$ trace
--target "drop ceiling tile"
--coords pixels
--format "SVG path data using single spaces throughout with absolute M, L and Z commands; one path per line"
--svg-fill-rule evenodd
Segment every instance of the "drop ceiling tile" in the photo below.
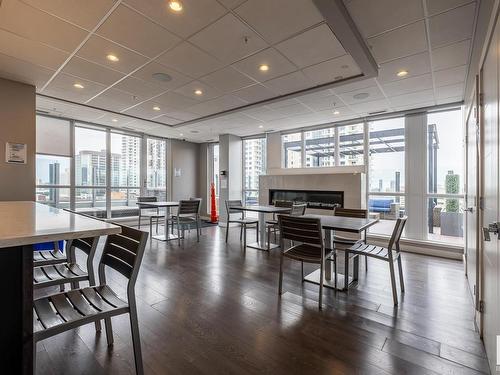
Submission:
M 354 105 L 360 103 L 372 101 L 385 98 L 383 94 L 377 86 L 365 88 L 345 93 L 337 94 L 343 101 L 345 103 L 349 105 Z M 353 96 L 361 96 L 363 95 L 367 97 L 356 98 Z M 367 96 L 364 94 L 368 94 Z
M 377 83 L 374 78 L 367 79 L 365 78 L 366 79 L 361 79 L 354 82 L 348 83 L 339 84 L 339 85 L 331 89 L 335 94 L 347 93 L 350 92 L 357 91 L 361 89 L 375 87 L 377 86 Z
M 154 118 L 154 121 L 157 121 L 163 123 L 167 125 L 175 125 L 180 123 L 182 122 L 178 120 L 165 115 L 161 115 L 159 116 Z
M 295 104 L 287 106 L 280 107 L 275 109 L 275 110 L 283 115 L 289 116 L 293 116 L 305 114 L 313 113 L 312 110 L 307 107 L 301 103 L 297 104 Z
M 276 43 L 283 40 L 288 37 L 309 27 L 325 20 L 312 1 L 308 0 L 254 0 L 246 2 L 236 9 L 236 13 L 246 21 L 270 43 Z
M 41 67 L 19 59 L 0 53 L 0 76 L 4 78 L 9 79 L 36 86 L 38 92 L 42 88 L 55 72 L 49 69 Z
M 431 72 L 430 58 L 428 52 L 425 52 L 403 58 L 394 60 L 390 62 L 381 65 L 379 69 L 379 73 L 377 80 L 382 83 L 390 82 L 421 75 Z M 405 70 L 409 73 L 406 77 L 397 77 L 397 72 Z
M 0 52 L 9 56 L 40 66 L 55 70 L 66 60 L 69 55 L 68 53 L 48 46 L 0 29 Z
M 276 101 L 265 105 L 266 108 L 268 108 L 276 110 L 280 108 L 294 105 L 298 105 L 302 104 L 298 99 L 294 98 L 289 98 L 291 99 L 285 99 Z
M 208 101 L 195 105 L 189 108 L 188 111 L 205 116 L 211 114 L 220 112 L 232 109 L 246 104 L 246 102 L 234 96 L 230 95 L 224 95 L 224 96 Z
M 426 0 L 427 6 L 427 11 L 429 15 L 433 15 L 459 6 L 464 5 L 471 2 L 471 0 L 438 0 L 440 1 L 432 0 Z
M 224 65 L 219 61 L 205 52 L 204 52 L 190 43 L 184 42 L 159 57 L 157 61 L 178 71 L 194 78 L 197 78 L 221 68 Z
M 167 107 L 171 110 L 176 110 L 185 108 L 193 105 L 197 103 L 197 101 L 191 98 L 185 96 L 178 93 L 172 92 L 170 91 L 159 96 L 154 99 L 162 105 Z
M 349 109 L 349 108 L 344 106 L 344 107 L 341 106 L 335 109 L 339 111 L 339 115 L 334 115 L 332 109 L 323 110 L 323 111 L 316 112 L 317 115 L 322 117 L 325 121 L 339 121 L 350 116 L 354 116 L 355 114 L 354 112 Z
M 66 65 L 61 72 L 76 76 L 84 79 L 89 80 L 105 85 L 110 85 L 124 77 L 124 74 L 107 68 L 103 66 L 99 65 L 77 57 L 73 57 Z
M 455 96 L 453 97 L 449 97 L 441 99 L 437 99 L 436 104 L 439 105 L 453 103 L 464 101 L 462 96 Z
M 362 73 L 350 55 L 346 55 L 341 57 L 326 61 L 303 69 L 305 75 L 318 85 L 352 77 Z
M 333 111 L 333 108 L 337 109 L 343 106 L 342 102 L 340 100 L 336 95 L 330 94 L 330 95 L 314 99 L 316 100 L 305 100 L 301 97 L 298 98 L 300 101 L 310 108 L 315 111 L 321 111 L 328 110 Z
M 436 104 L 433 99 L 432 101 L 423 102 L 416 104 L 406 105 L 398 107 L 394 107 L 394 110 L 397 111 L 401 111 L 414 109 L 423 108 L 431 106 L 433 106 Z
M 273 79 L 266 82 L 266 86 L 270 88 L 273 91 L 281 95 L 283 95 L 298 91 L 312 87 L 314 83 L 300 71 L 296 71 L 296 72 L 285 75 L 278 78 Z
M 115 89 L 109 89 L 87 103 L 92 106 L 118 112 L 137 104 L 140 99 L 129 93 Z
M 233 94 L 239 98 L 251 103 L 257 102 L 275 97 L 277 94 L 266 87 L 260 84 L 255 85 L 249 86 L 240 90 L 233 92 Z
M 379 64 L 395 59 L 404 57 L 423 52 L 427 50 L 427 46 L 424 21 L 420 21 L 380 35 L 366 40 L 375 58 Z
M 114 41 L 149 57 L 153 57 L 170 48 L 180 41 L 179 38 L 131 9 L 121 4 L 98 29 L 97 34 Z
M 133 73 L 133 76 L 165 90 L 174 89 L 183 86 L 192 79 L 178 72 L 163 65 L 159 64 L 155 62 L 151 62 L 139 70 Z M 160 73 L 170 76 L 171 80 L 162 81 L 162 80 L 154 78 L 153 74 Z
M 151 0 L 147 1 L 141 0 L 125 0 L 126 3 L 158 23 L 171 32 L 183 38 L 188 37 L 214 21 L 227 12 L 225 8 L 219 4 L 216 0 L 182 0 L 183 9 L 177 13 L 170 10 L 165 0 Z
M 278 50 L 295 64 L 301 68 L 319 63 L 328 60 L 345 55 L 346 52 L 331 30 L 325 23 L 321 25 L 282 42 L 274 47 Z
M 95 82 L 83 79 L 73 76 L 67 74 L 59 73 L 46 88 L 43 92 L 44 94 L 73 101 L 82 102 L 86 101 L 106 88 L 106 86 L 99 84 Z M 80 89 L 73 87 L 75 83 L 83 84 L 84 88 Z
M 77 53 L 77 56 L 98 64 L 102 65 L 121 72 L 127 74 L 131 72 L 140 66 L 146 63 L 147 58 L 110 41 L 107 40 L 96 35 L 93 35 Z M 106 57 L 109 55 L 115 55 L 120 61 L 112 62 Z
M 140 100 L 145 100 L 157 95 L 161 93 L 165 90 L 157 85 L 132 76 L 129 76 L 112 87 L 124 91 L 136 96 Z
M 460 41 L 471 37 L 472 35 L 475 16 L 475 3 L 470 4 L 429 18 L 429 24 L 431 47 L 436 47 Z
M 153 118 L 165 113 L 167 110 L 173 110 L 165 105 L 163 105 L 154 99 L 147 101 L 136 106 L 128 109 L 123 113 L 133 116 L 149 119 Z M 153 110 L 154 106 L 160 109 L 158 110 Z
M 174 111 L 169 111 L 165 113 L 170 117 L 174 118 L 183 122 L 185 121 L 189 121 L 195 119 L 199 117 L 200 116 L 186 111 L 178 111 L 172 110 Z
M 420 91 L 408 94 L 395 96 L 388 99 L 393 107 L 399 107 L 404 106 L 413 105 L 430 101 L 430 99 L 434 98 L 434 94 L 433 90 L 423 90 L 425 91 Z
M 71 53 L 83 40 L 88 35 L 86 31 L 30 6 L 17 0 L 3 0 L 1 4 L 0 19 L 0 24 L 3 29 L 14 33 L 28 39 L 46 44 L 51 46 Z M 50 25 L 50 27 L 43 27 L 43 25 Z
M 274 48 L 270 48 L 263 51 L 259 52 L 236 63 L 233 66 L 240 71 L 248 75 L 259 82 L 264 82 L 279 76 L 295 71 L 296 67 L 291 63 L 277 51 Z M 258 68 L 262 65 L 268 65 L 269 70 L 265 71 L 262 71 Z
M 127 116 L 119 115 L 111 113 L 107 112 L 109 113 L 106 113 L 96 121 L 97 123 L 114 127 L 121 127 L 126 125 L 134 121 L 133 119 Z
M 162 125 L 147 121 L 139 120 L 135 120 L 126 124 L 126 128 L 131 129 L 138 131 L 148 131 L 164 128 L 168 128 Z
M 189 39 L 190 42 L 214 56 L 221 61 L 228 64 L 238 60 L 255 52 L 267 47 L 267 43 L 248 27 L 230 13 L 223 17 Z
M 267 108 L 263 106 L 259 106 L 259 107 L 247 109 L 241 112 L 246 115 L 261 121 L 268 121 L 280 119 L 287 117 L 286 113 L 285 115 L 275 110 Z
M 375 1 L 357 0 L 353 0 L 346 4 L 347 9 L 361 33 L 366 38 L 391 30 L 424 18 L 424 14 L 421 0 L 379 0 Z
M 247 0 L 219 0 L 219 2 L 223 4 L 226 7 L 230 9 L 234 8 L 239 5 L 246 1 Z
M 458 83 L 460 84 L 456 84 L 439 87 L 436 88 L 436 99 L 439 100 L 448 98 L 453 97 L 460 97 L 462 101 L 463 97 L 464 85 L 463 83 Z
M 92 30 L 112 7 L 116 0 L 86 0 L 83 7 L 81 0 L 21 0 L 25 3 L 75 24 L 88 30 Z
M 466 40 L 461 42 L 453 44 L 443 47 L 432 50 L 433 66 L 434 70 L 441 70 L 447 68 L 463 65 L 467 64 L 469 60 L 470 40 Z
M 437 87 L 460 83 L 464 83 L 466 78 L 467 70 L 467 65 L 457 67 L 448 69 L 446 69 L 434 72 L 435 83 Z
M 382 85 L 382 88 L 386 95 L 390 97 L 401 95 L 417 91 L 432 89 L 433 87 L 432 77 L 430 73 L 419 76 L 411 77 L 404 79 L 392 82 Z
M 179 88 L 174 91 L 182 95 L 193 99 L 200 102 L 212 99 L 221 95 L 222 93 L 221 91 L 206 84 L 199 81 L 192 81 L 186 85 Z M 203 94 L 198 95 L 194 92 L 197 90 L 201 90 Z
M 201 81 L 226 93 L 227 93 L 249 86 L 256 82 L 247 76 L 239 72 L 232 67 L 229 66 L 205 76 L 201 78 Z
M 381 112 L 390 111 L 390 103 L 385 99 L 381 99 L 383 100 L 378 100 L 366 102 L 363 103 L 350 105 L 350 109 L 359 115 L 367 115 L 371 113 L 377 112 Z

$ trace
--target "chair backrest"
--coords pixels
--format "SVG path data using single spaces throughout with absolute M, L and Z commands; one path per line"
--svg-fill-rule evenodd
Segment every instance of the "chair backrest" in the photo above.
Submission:
M 368 216 L 368 210 L 364 209 L 356 209 L 342 208 L 338 206 L 334 208 L 334 216 L 350 217 L 355 218 L 367 218 Z
M 278 220 L 281 236 L 281 240 L 290 240 L 316 246 L 322 249 L 323 247 L 323 236 L 320 219 L 307 217 L 284 215 L 279 215 Z
M 388 249 L 391 250 L 395 244 L 396 248 L 396 251 L 400 252 L 399 244 L 400 238 L 407 220 L 407 216 L 404 216 L 397 219 L 389 242 Z M 392 255 L 391 251 L 390 253 L 389 251 L 390 255 Z
M 292 208 L 294 204 L 294 202 L 293 201 L 283 200 L 278 200 L 274 201 L 274 206 L 277 207 L 288 208 Z
M 177 214 L 180 218 L 180 216 L 196 215 L 200 212 L 199 211 L 201 200 L 197 199 L 192 199 L 188 200 L 180 200 L 178 209 Z
M 149 233 L 142 231 L 123 225 L 112 223 L 121 227 L 121 233 L 118 234 L 108 235 L 99 265 L 99 279 L 101 284 L 105 284 L 105 279 L 104 266 L 108 266 L 129 279 L 129 287 L 134 285 L 140 265 L 142 261 L 144 251 Z
M 302 204 L 294 204 L 290 212 L 290 215 L 295 216 L 303 216 L 305 213 L 307 206 L 306 202 Z
M 158 198 L 155 196 L 140 196 L 136 198 L 138 203 L 158 202 Z M 139 206 L 139 213 L 142 210 L 156 209 L 158 212 L 159 208 L 154 206 L 150 206 L 146 204 L 142 204 L 140 205 Z M 150 211 L 145 211 L 148 212 Z

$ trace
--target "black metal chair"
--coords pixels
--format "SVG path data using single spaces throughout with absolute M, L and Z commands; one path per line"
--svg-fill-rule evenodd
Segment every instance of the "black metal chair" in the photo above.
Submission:
M 182 238 L 184 238 L 185 227 L 190 225 L 194 223 L 196 225 L 197 237 L 197 242 L 199 242 L 200 234 L 200 216 L 199 212 L 201 203 L 201 199 L 192 199 L 188 200 L 183 200 L 179 201 L 179 206 L 176 215 L 171 217 L 169 220 L 172 224 L 177 226 L 178 242 L 180 246 L 181 234 L 182 230 Z
M 259 237 L 259 224 L 257 219 L 252 218 L 250 219 L 245 217 L 245 212 L 241 210 L 234 209 L 234 207 L 242 207 L 242 200 L 226 200 L 225 203 L 227 215 L 226 240 L 226 244 L 228 241 L 228 235 L 229 231 L 230 223 L 236 223 L 240 224 L 240 243 L 243 237 L 243 244 L 245 249 L 246 247 L 247 230 L 249 226 L 256 225 L 256 238 L 258 243 Z M 231 218 L 231 215 L 235 215 L 233 214 L 238 214 L 242 216 L 237 219 Z
M 148 233 L 132 228 L 120 225 L 122 232 L 118 234 L 108 236 L 98 268 L 99 286 L 91 286 L 62 293 L 58 293 L 34 300 L 34 340 L 35 344 L 34 353 L 34 362 L 36 366 L 36 343 L 47 338 L 83 325 L 104 320 L 108 346 L 113 345 L 113 337 L 111 321 L 111 317 L 129 313 L 136 370 L 137 374 L 144 374 L 141 350 L 135 295 L 135 284 L 144 253 L 144 249 L 148 238 Z M 106 283 L 105 267 L 110 267 L 124 276 L 128 279 L 127 290 L 127 302 L 120 299 Z
M 159 223 L 160 219 L 164 218 L 164 214 L 160 212 L 159 208 L 155 206 L 148 206 L 147 203 L 158 202 L 158 198 L 153 196 L 141 196 L 137 198 L 137 203 L 145 203 L 139 205 L 138 228 L 139 230 L 141 227 L 141 218 L 145 218 L 149 219 L 149 223 L 150 233 L 152 233 L 153 222 L 156 222 L 156 234 L 158 231 Z
M 270 232 L 272 231 L 274 234 L 274 240 L 276 241 L 277 239 L 278 221 L 276 213 L 273 213 L 273 215 L 272 219 L 266 220 L 267 233 L 268 237 L 268 244 L 270 240 Z M 293 201 L 281 200 L 277 200 L 273 202 L 275 207 L 285 208 L 289 208 L 291 209 L 293 207 L 294 203 Z
M 401 292 L 404 293 L 404 283 L 402 267 L 400 246 L 399 244 L 401 235 L 407 220 L 406 216 L 396 219 L 396 223 L 387 248 L 373 245 L 371 245 L 360 242 L 344 250 L 346 253 L 346 260 L 350 254 L 359 255 L 363 255 L 387 262 L 389 263 L 392 290 L 394 305 L 398 305 L 398 301 L 394 266 L 394 262 L 398 262 L 399 275 Z M 348 277 L 348 263 L 345 272 L 347 280 Z M 346 284 L 346 290 L 348 287 L 348 281 Z
M 279 227 L 278 222 L 276 219 L 276 224 L 274 224 L 274 220 L 269 220 L 266 222 L 267 226 L 267 238 L 268 250 L 270 250 L 270 244 L 271 232 L 273 231 L 274 235 L 274 239 L 276 243 L 277 235 L 277 231 L 279 231 Z M 302 204 L 292 204 L 291 209 L 289 213 L 289 215 L 296 216 L 303 216 L 305 213 L 307 206 L 306 202 Z M 289 207 L 287 206 L 280 206 L 283 207 Z
M 320 264 L 319 304 L 319 308 L 322 309 L 322 301 L 323 279 L 325 259 L 332 253 L 332 249 L 328 249 L 324 245 L 323 233 L 320 219 L 287 215 L 279 215 L 278 218 L 280 234 L 281 250 L 279 278 L 279 295 L 282 295 L 283 261 L 285 257 L 294 260 L 300 261 L 303 266 L 304 262 L 309 263 Z M 285 240 L 292 241 L 298 245 L 292 245 L 287 249 L 284 248 Z M 304 281 L 303 268 L 302 266 L 302 281 Z

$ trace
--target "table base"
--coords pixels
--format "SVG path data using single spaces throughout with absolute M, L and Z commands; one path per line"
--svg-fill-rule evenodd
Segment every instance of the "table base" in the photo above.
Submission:
M 162 241 L 167 241 L 174 240 L 178 239 L 178 236 L 174 234 L 168 234 L 168 236 L 164 235 L 156 235 L 151 237 L 153 238 Z
M 323 286 L 325 287 L 338 290 L 345 290 L 344 280 L 346 276 L 337 272 L 337 288 L 335 288 L 334 281 L 334 273 L 329 281 L 324 277 Z M 319 285 L 320 277 L 320 271 L 319 269 L 305 276 L 304 281 L 310 282 Z M 349 281 L 349 285 L 353 283 L 354 280 L 353 277 L 349 276 L 348 281 Z
M 281 247 L 277 244 L 272 243 L 270 245 L 269 243 L 269 248 L 267 242 L 263 242 L 259 241 L 260 242 L 255 242 L 248 244 L 247 243 L 247 247 L 256 249 L 264 251 L 266 251 Z

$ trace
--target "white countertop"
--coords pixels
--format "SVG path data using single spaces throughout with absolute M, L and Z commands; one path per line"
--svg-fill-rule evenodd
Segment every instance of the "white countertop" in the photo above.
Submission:
M 0 248 L 25 245 L 43 242 L 49 242 L 67 239 L 83 238 L 118 233 L 121 231 L 120 227 L 103 221 L 96 220 L 38 203 L 27 201 L 11 201 L 9 202 L 0 202 Z

